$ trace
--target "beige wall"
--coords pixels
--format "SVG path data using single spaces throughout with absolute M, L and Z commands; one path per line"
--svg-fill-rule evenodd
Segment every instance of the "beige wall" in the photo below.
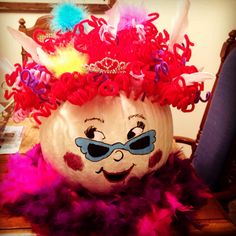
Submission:
M 195 44 L 191 61 L 191 63 L 196 65 L 199 68 L 204 67 L 204 70 L 216 74 L 220 61 L 219 54 L 221 47 L 227 36 L 229 31 L 236 28 L 236 0 L 192 0 L 189 15 L 189 24 L 187 32 L 191 39 Z M 22 17 L 26 20 L 27 26 L 31 26 L 40 15 L 34 14 L 9 14 L 5 13 L 0 15 L 0 29 L 1 33 L 0 50 L 0 55 L 8 58 L 12 63 L 21 61 L 20 52 L 20 47 L 10 36 L 6 30 L 7 25 L 16 28 L 18 27 L 18 20 Z M 197 132 L 202 114 L 206 104 L 200 104 L 196 107 L 195 111 L 189 114 L 180 112 L 173 109 L 174 125 L 175 134 L 195 137 Z M 174 0 L 151 0 L 143 2 L 149 11 L 159 11 L 160 16 L 156 23 L 159 29 L 165 28 L 170 32 L 172 20 L 177 8 L 178 1 Z M 206 84 L 206 89 L 210 90 L 214 81 L 208 81 Z M 135 4 L 136 0 L 128 0 Z

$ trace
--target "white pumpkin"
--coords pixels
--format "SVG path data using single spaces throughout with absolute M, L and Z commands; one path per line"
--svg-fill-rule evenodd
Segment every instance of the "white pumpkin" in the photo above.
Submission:
M 70 182 L 74 184 L 80 184 L 85 188 L 92 192 L 101 193 L 108 193 L 118 187 L 126 184 L 130 178 L 136 177 L 140 178 L 146 174 L 161 167 L 166 161 L 171 150 L 173 133 L 172 128 L 172 118 L 169 106 L 161 106 L 157 103 L 153 103 L 146 98 L 145 101 L 129 99 L 123 95 L 115 97 L 102 97 L 98 96 L 91 101 L 82 106 L 78 106 L 65 102 L 59 109 L 54 111 L 50 117 L 44 120 L 40 128 L 40 140 L 42 151 L 46 161 L 50 163 L 56 170 Z

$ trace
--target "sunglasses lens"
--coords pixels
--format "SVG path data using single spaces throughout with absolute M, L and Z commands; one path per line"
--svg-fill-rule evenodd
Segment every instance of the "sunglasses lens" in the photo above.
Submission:
M 133 142 L 129 145 L 130 149 L 135 150 L 141 150 L 146 148 L 150 146 L 150 137 L 148 136 L 144 136 L 146 137 L 143 137 L 139 139 L 134 142 Z
M 88 152 L 90 156 L 94 158 L 98 158 L 105 155 L 109 152 L 109 148 L 107 147 L 106 147 L 99 145 L 93 144 L 89 144 L 88 147 Z

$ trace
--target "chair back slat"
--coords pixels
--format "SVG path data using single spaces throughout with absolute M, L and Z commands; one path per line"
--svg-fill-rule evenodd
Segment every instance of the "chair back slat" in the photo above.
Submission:
M 45 15 L 38 18 L 33 27 L 28 28 L 27 29 L 25 20 L 22 17 L 19 21 L 19 26 L 18 30 L 25 33 L 28 36 L 32 38 L 33 38 L 33 35 L 36 29 L 40 29 L 46 32 L 46 34 L 39 34 L 38 39 L 39 41 L 43 41 L 46 38 L 52 37 L 53 35 L 51 31 L 50 30 L 50 22 L 52 18 L 52 15 Z M 22 46 L 21 56 L 22 54 L 22 62 L 26 61 L 28 58 L 28 54 Z
M 214 90 L 207 114 L 196 151 L 194 154 L 195 157 L 193 161 L 194 166 L 199 176 L 204 179 L 207 184 L 215 191 L 219 188 L 218 182 L 222 173 L 223 167 L 231 151 L 232 145 L 236 136 L 236 102 L 236 47 L 229 52 L 222 65 Z

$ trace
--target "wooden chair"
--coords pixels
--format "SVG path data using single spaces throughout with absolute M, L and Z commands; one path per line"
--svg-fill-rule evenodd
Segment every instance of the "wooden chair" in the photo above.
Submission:
M 22 17 L 19 21 L 19 26 L 18 30 L 25 33 L 28 36 L 32 38 L 33 38 L 33 35 L 36 29 L 41 29 L 45 31 L 46 33 L 46 35 L 42 34 L 38 34 L 38 40 L 40 41 L 44 41 L 44 39 L 52 36 L 53 34 L 50 30 L 50 20 L 52 19 L 52 15 L 45 15 L 40 17 L 39 17 L 33 26 L 29 28 L 26 27 L 26 23 L 24 19 Z M 24 62 L 29 56 L 28 54 L 22 46 L 21 56 L 22 54 L 22 62 Z
M 235 97 L 236 86 L 236 30 L 232 30 L 229 34 L 229 37 L 223 45 L 220 55 L 221 59 L 221 62 L 212 91 L 212 95 L 207 105 L 195 140 L 186 137 L 176 136 L 175 137 L 176 142 L 191 145 L 192 151 L 193 164 L 197 173 L 208 185 L 215 195 L 219 200 L 228 201 L 236 198 L 236 114 L 236 95 Z

